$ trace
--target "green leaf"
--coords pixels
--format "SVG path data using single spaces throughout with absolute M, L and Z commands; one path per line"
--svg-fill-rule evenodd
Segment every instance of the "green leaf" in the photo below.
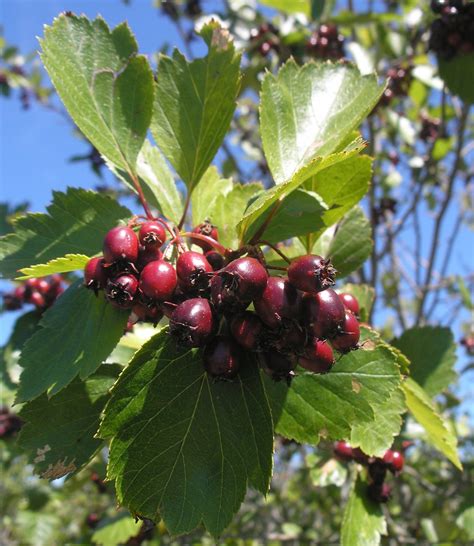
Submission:
M 133 512 L 154 520 L 161 516 L 167 528 L 173 535 L 191 531 L 202 522 L 211 535 L 219 535 L 229 522 L 243 500 L 248 484 L 266 494 L 271 474 L 273 437 L 270 412 L 256 364 L 251 358 L 246 361 L 237 379 L 231 382 L 216 382 L 211 380 L 203 370 L 201 355 L 198 351 L 178 352 L 175 344 L 165 332 L 151 339 L 135 356 L 114 387 L 100 431 L 102 437 L 112 437 L 107 478 L 115 480 L 118 499 Z
M 400 383 L 400 376 L 394 355 L 385 347 L 378 347 L 374 350 L 358 350 L 342 356 L 328 374 L 299 373 L 292 381 L 290 388 L 282 382 L 278 383 L 268 379 L 266 383 L 266 388 L 271 405 L 277 432 L 301 443 L 317 444 L 320 437 L 336 439 L 350 439 L 352 426 L 373 423 L 376 417 L 374 411 L 379 404 L 389 399 Z M 391 438 L 391 432 L 387 430 L 387 437 Z
M 371 237 L 371 229 L 370 224 L 363 211 L 360 207 L 354 207 L 342 220 L 329 247 L 327 257 L 331 258 L 332 262 L 338 273 L 338 278 L 343 278 L 361 267 L 371 253 L 373 244 Z
M 352 65 L 310 62 L 299 68 L 294 60 L 289 60 L 279 71 L 277 75 L 267 72 L 262 84 L 260 112 L 260 127 L 264 151 L 271 172 L 276 184 L 282 184 L 293 178 L 297 172 L 318 157 L 324 157 L 336 152 L 351 133 L 357 127 L 376 104 L 383 90 L 383 86 L 379 86 L 375 75 L 361 76 L 356 67 Z
M 334 458 L 329 459 L 321 465 L 321 458 L 314 454 L 311 453 L 306 456 L 306 464 L 310 469 L 310 477 L 313 483 L 317 487 L 326 487 L 330 485 L 334 485 L 341 488 L 347 480 L 348 468 Z
M 297 189 L 288 195 L 282 202 L 276 213 L 262 235 L 262 239 L 274 243 L 295 237 L 311 233 L 317 229 L 324 228 L 324 224 L 322 220 L 322 214 L 328 208 L 320 197 L 315 193 L 301 189 Z M 246 235 L 249 240 L 257 231 L 260 226 L 265 222 L 269 215 L 268 209 L 249 228 Z
M 191 191 L 201 178 L 209 166 L 221 144 L 230 124 L 235 109 L 240 77 L 240 56 L 229 37 L 229 33 L 213 20 L 204 26 L 200 33 L 209 48 L 208 56 L 190 62 L 176 49 L 171 57 L 161 55 L 159 62 L 153 119 L 151 129 L 154 138 L 167 158 Z
M 438 57 L 438 63 L 439 75 L 453 94 L 458 95 L 461 99 L 467 103 L 474 103 L 474 83 L 472 78 L 465 76 L 474 72 L 474 53 L 468 54 L 461 54 L 450 60 L 444 60 Z
M 388 343 L 382 338 L 379 332 L 366 324 L 364 325 L 361 324 L 360 343 L 363 346 L 368 348 L 378 346 L 382 346 L 389 350 L 394 356 L 402 374 L 407 375 L 409 372 L 410 362 L 406 357 L 399 349 Z
M 18 530 L 18 535 L 21 541 L 19 544 L 41 546 L 50 546 L 57 543 L 58 531 L 62 524 L 61 518 L 58 513 L 45 513 L 43 511 L 20 510 L 15 521 L 15 526 Z
M 62 14 L 54 20 L 53 26 L 45 27 L 44 39 L 40 40 L 42 48 L 41 58 L 60 97 L 74 121 L 82 132 L 99 151 L 104 156 L 117 166 L 134 174 L 138 154 L 143 144 L 152 116 L 154 89 L 153 74 L 145 56 L 137 56 L 137 44 L 127 24 L 120 24 L 112 32 L 101 17 L 90 22 L 86 17 Z
M 333 165 L 340 166 L 361 151 L 365 145 L 362 140 L 357 139 L 347 146 L 345 150 L 325 157 L 318 157 L 313 160 L 296 172 L 294 176 L 286 182 L 275 186 L 266 191 L 254 201 L 250 204 L 238 225 L 238 229 L 241 239 L 248 241 L 247 231 L 251 225 L 273 205 L 277 207 L 277 202 L 281 202 L 288 195 L 309 179 L 325 169 Z M 314 190 L 317 193 L 322 197 L 318 191 Z M 326 215 L 330 212 L 326 210 Z
M 341 546 L 376 546 L 380 545 L 381 535 L 387 535 L 387 525 L 382 510 L 381 505 L 370 500 L 367 494 L 367 483 L 363 482 L 360 476 L 358 476 L 351 490 L 350 496 L 344 512 L 341 533 Z
M 24 268 L 19 271 L 24 274 L 16 278 L 16 280 L 25 280 L 31 278 L 41 277 L 51 275 L 55 273 L 62 273 L 75 271 L 83 269 L 89 260 L 89 257 L 82 254 L 66 254 L 65 256 L 48 261 L 46 264 L 37 264 L 31 267 Z
M 369 424 L 355 424 L 352 430 L 351 435 L 350 442 L 352 446 L 361 448 L 364 453 L 375 456 L 382 457 L 387 449 L 391 447 L 393 443 L 393 438 L 397 436 L 400 432 L 402 423 L 402 415 L 406 410 L 405 398 L 401 389 L 396 389 L 392 394 L 390 398 L 380 403 L 372 404 L 375 417 L 374 421 Z
M 460 528 L 464 530 L 469 540 L 474 540 L 474 507 L 470 507 L 463 511 L 456 519 L 456 523 Z
M 220 195 L 225 197 L 233 189 L 233 184 L 231 178 L 223 179 L 220 175 L 218 169 L 214 166 L 210 166 L 204 174 L 198 184 L 197 190 L 192 193 L 191 199 L 192 217 L 193 225 L 197 225 L 208 219 L 218 225 L 216 220 L 213 217 L 212 211 L 214 210 L 216 201 Z M 232 209 L 229 206 L 229 211 Z
M 338 292 L 342 293 L 346 292 L 354 295 L 357 299 L 359 303 L 360 311 L 359 315 L 362 322 L 367 322 L 370 314 L 371 309 L 373 305 L 375 294 L 373 287 L 365 284 L 354 284 L 348 283 L 338 288 Z
M 458 469 L 462 470 L 462 466 L 457 451 L 457 441 L 455 437 L 448 427 L 442 416 L 438 414 L 434 405 L 426 391 L 412 379 L 408 378 L 402 385 L 406 400 L 407 406 L 413 416 L 426 431 L 426 440 L 434 447 L 448 458 Z
M 118 546 L 125 543 L 132 537 L 138 534 L 142 524 L 137 522 L 127 514 L 124 514 L 112 519 L 107 519 L 103 524 L 101 520 L 99 527 L 92 536 L 92 541 L 99 546 Z
M 28 203 L 25 202 L 19 205 L 15 206 L 8 203 L 2 202 L 0 205 L 0 236 L 3 236 L 13 231 L 13 222 L 15 218 L 25 213 L 28 207 Z
M 260 0 L 260 3 L 269 7 L 274 8 L 280 11 L 287 13 L 301 13 L 309 17 L 311 14 L 311 0 Z
M 95 192 L 69 187 L 66 193 L 53 192 L 53 201 L 47 208 L 48 213 L 31 213 L 19 218 L 15 222 L 15 232 L 7 235 L 1 239 L 0 262 L 0 275 L 11 279 L 16 276 L 18 270 L 37 264 L 42 264 L 70 253 L 92 256 L 102 249 L 104 235 L 122 219 L 130 218 L 131 212 L 108 197 Z
M 23 349 L 19 363 L 24 369 L 20 379 L 20 384 L 17 396 L 17 402 L 24 402 L 35 398 L 46 390 L 49 395 L 53 395 L 65 387 L 78 375 L 82 380 L 93 373 L 113 350 L 122 335 L 128 319 L 128 312 L 118 309 L 107 303 L 102 293 L 96 297 L 93 291 L 87 289 L 82 285 L 82 281 L 78 280 L 67 289 L 64 293 L 44 315 L 40 323 L 41 328 L 30 338 Z
M 25 421 L 18 440 L 20 447 L 27 453 L 29 462 L 34 465 L 35 472 L 45 479 L 55 479 L 70 473 L 79 471 L 93 456 L 103 443 L 94 437 L 99 425 L 99 419 L 108 397 L 108 391 L 115 381 L 120 370 L 120 366 L 104 365 L 84 382 L 77 378 L 59 393 L 49 399 L 45 394 L 24 405 L 19 415 Z
M 404 332 L 401 337 L 392 341 L 392 345 L 399 349 L 408 359 L 411 363 L 410 372 L 411 377 L 432 397 L 445 390 L 457 377 L 454 367 L 456 360 L 456 347 L 451 330 L 445 327 L 435 327 L 427 326 L 412 328 Z

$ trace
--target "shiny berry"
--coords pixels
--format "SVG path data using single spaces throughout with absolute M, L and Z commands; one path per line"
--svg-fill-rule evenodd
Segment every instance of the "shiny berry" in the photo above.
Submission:
M 264 291 L 260 298 L 254 301 L 255 310 L 264 323 L 271 328 L 277 328 L 282 325 L 284 320 L 298 320 L 300 315 L 301 303 L 300 293 L 295 288 L 286 278 L 274 277 L 269 277 Z
M 345 461 L 351 461 L 353 458 L 353 452 L 352 448 L 348 442 L 343 441 L 335 442 L 333 449 L 336 456 L 338 458 Z
M 43 309 L 47 307 L 45 297 L 39 292 L 35 290 L 31 294 L 28 299 L 28 303 L 30 303 L 34 305 L 39 309 Z
M 200 224 L 193 229 L 192 232 L 198 234 L 204 235 L 218 242 L 218 231 L 217 227 L 213 225 L 208 221 L 207 221 Z M 196 239 L 192 239 L 193 243 L 194 244 L 202 248 L 203 251 L 206 252 L 212 250 L 213 246 L 208 242 Z
M 36 289 L 37 291 L 44 296 L 46 296 L 50 288 L 50 284 L 47 279 L 43 278 L 39 278 L 38 280 L 37 278 Z
M 180 286 L 185 291 L 197 292 L 205 290 L 209 287 L 210 277 L 213 272 L 213 268 L 202 254 L 192 251 L 188 251 L 181 254 L 178 258 L 176 264 L 176 270 Z
M 345 311 L 344 306 L 336 292 L 330 288 L 316 294 L 310 294 L 308 293 L 303 296 L 303 315 L 306 322 L 312 331 L 314 336 L 321 339 L 330 338 L 337 334 L 344 323 Z
M 265 268 L 257 259 L 250 257 L 243 257 L 235 260 L 229 263 L 219 275 L 224 279 L 224 288 L 234 295 L 240 302 L 249 302 L 261 296 L 267 284 L 268 274 Z
M 24 285 L 20 285 L 14 288 L 13 295 L 14 297 L 21 301 L 24 299 L 25 295 L 25 291 L 26 289 Z
M 241 351 L 237 343 L 231 338 L 223 336 L 218 336 L 205 347 L 203 355 L 204 367 L 206 371 L 210 376 L 223 379 L 233 379 L 238 373 L 240 366 Z
M 210 279 L 210 299 L 217 312 L 226 314 L 233 313 L 238 313 L 244 311 L 250 302 L 243 302 L 238 299 L 233 291 L 228 289 L 225 284 L 223 277 L 219 275 L 216 275 Z
M 233 337 L 241 346 L 250 351 L 254 351 L 258 348 L 260 335 L 263 329 L 263 324 L 260 318 L 255 313 L 248 311 L 244 313 L 236 316 L 230 321 L 230 329 Z
M 137 266 L 140 270 L 144 268 L 147 264 L 153 261 L 162 260 L 163 254 L 158 245 L 150 245 L 148 246 L 140 246 L 139 251 L 137 262 Z
M 159 260 L 148 263 L 143 269 L 140 275 L 140 290 L 145 296 L 153 300 L 166 301 L 171 299 L 175 290 L 177 283 L 177 276 L 174 267 L 169 263 L 163 260 Z
M 396 474 L 402 471 L 404 464 L 404 458 L 402 454 L 398 451 L 389 450 L 384 454 L 383 461 L 387 466 L 387 467 L 392 473 Z
M 210 250 L 205 253 L 205 256 L 208 261 L 212 267 L 214 271 L 217 271 L 223 268 L 224 264 L 224 258 L 221 254 L 214 250 Z
M 345 311 L 345 318 L 340 328 L 340 332 L 331 341 L 333 347 L 340 352 L 344 353 L 357 348 L 360 337 L 360 327 L 357 318 L 349 311 Z
M 299 365 L 308 370 L 314 373 L 326 373 L 331 369 L 335 361 L 333 352 L 330 346 L 326 341 L 314 339 L 306 347 L 303 356 L 299 360 Z
M 146 247 L 151 246 L 162 246 L 166 239 L 166 232 L 164 227 L 161 222 L 155 221 L 147 221 L 141 225 L 139 232 L 139 240 L 142 245 Z
M 340 292 L 339 297 L 343 304 L 346 309 L 350 311 L 355 315 L 358 316 L 360 311 L 359 303 L 355 296 L 351 294 L 347 293 L 341 293 Z
M 204 345 L 213 337 L 216 327 L 216 322 L 209 301 L 203 298 L 193 298 L 184 301 L 175 308 L 171 315 L 169 326 L 170 334 L 177 340 L 180 345 L 187 347 L 200 347 Z
M 84 283 L 86 287 L 97 291 L 99 289 L 105 288 L 107 281 L 107 272 L 104 266 L 104 260 L 100 256 L 95 258 L 91 258 L 87 263 L 84 269 Z
M 112 263 L 118 260 L 133 262 L 137 260 L 139 249 L 138 238 L 133 230 L 124 226 L 119 226 L 110 230 L 105 237 L 103 247 L 103 255 L 106 263 Z
M 316 293 L 329 288 L 334 285 L 336 272 L 329 259 L 327 260 L 317 255 L 306 255 L 294 260 L 288 268 L 288 277 L 290 282 L 298 289 L 307 292 Z
M 132 308 L 134 297 L 138 289 L 138 280 L 132 275 L 125 274 L 108 281 L 105 291 L 106 299 L 115 306 L 121 308 Z

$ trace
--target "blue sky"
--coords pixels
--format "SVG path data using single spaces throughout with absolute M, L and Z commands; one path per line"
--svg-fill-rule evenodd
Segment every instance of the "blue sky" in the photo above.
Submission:
M 63 190 L 68 186 L 93 188 L 99 181 L 86 162 L 72 164 L 67 161 L 72 155 L 87 153 L 89 146 L 73 136 L 71 124 L 64 118 L 34 103 L 29 111 L 24 112 L 19 101 L 14 99 L 6 100 L 0 98 L 0 200 L 17 203 L 28 200 L 33 211 L 43 211 L 50 201 L 52 190 Z M 43 35 L 43 25 L 50 23 L 60 11 L 70 10 L 76 13 L 84 13 L 91 18 L 100 13 L 112 27 L 127 19 L 136 36 L 142 53 L 151 54 L 164 44 L 179 45 L 180 40 L 173 24 L 152 7 L 152 0 L 133 0 L 130 7 L 117 0 L 0 0 L 0 23 L 3 27 L 7 41 L 18 46 L 21 51 L 30 52 L 37 48 L 37 36 Z M 473 247 L 471 234 L 465 228 L 455 250 L 450 268 L 451 273 L 464 268 L 470 259 L 465 250 Z M 11 313 L 2 317 L 1 344 L 6 339 L 17 314 Z M 427 210 L 422 219 L 422 233 L 430 221 Z M 455 221 L 454 207 L 446 221 L 447 227 Z M 204 2 L 207 11 L 209 6 L 220 3 L 212 1 Z M 463 350 L 459 350 L 460 362 L 464 364 Z M 382 321 L 385 312 L 378 316 Z M 459 324 L 460 316 L 455 322 Z

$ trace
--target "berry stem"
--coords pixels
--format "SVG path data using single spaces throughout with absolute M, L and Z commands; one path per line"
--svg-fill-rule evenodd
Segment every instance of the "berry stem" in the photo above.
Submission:
M 279 199 L 273 206 L 268 216 L 257 231 L 252 238 L 249 243 L 251 245 L 255 244 L 256 241 L 258 241 L 265 231 L 282 204 L 282 199 Z
M 264 240 L 259 240 L 254 244 L 260 244 L 268 246 L 273 250 L 289 264 L 291 263 L 291 260 L 279 249 L 276 246 L 269 242 Z
M 180 235 L 186 237 L 192 240 L 197 240 L 204 241 L 210 245 L 216 250 L 223 255 L 227 255 L 227 249 L 222 245 L 210 237 L 197 233 L 185 232 Z
M 134 186 L 137 192 L 140 201 L 142 205 L 146 215 L 148 219 L 153 220 L 155 219 L 147 203 L 137 176 L 135 174 L 129 173 Z
M 188 209 L 189 208 L 191 193 L 192 192 L 188 191 L 187 194 L 181 219 L 180 220 L 177 228 L 181 230 L 184 224 Z
M 285 267 L 278 266 L 274 266 L 266 264 L 265 267 L 268 269 L 283 271 L 287 272 L 287 268 Z

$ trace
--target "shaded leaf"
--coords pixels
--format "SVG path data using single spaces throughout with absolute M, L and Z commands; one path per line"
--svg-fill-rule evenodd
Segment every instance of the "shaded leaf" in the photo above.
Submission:
M 467 103 L 474 103 L 474 83 L 472 78 L 465 76 L 474 72 L 474 53 L 469 54 L 461 54 L 449 60 L 445 60 L 438 58 L 438 65 L 439 75 L 453 94 L 458 95 L 461 99 Z
M 101 521 L 98 529 L 92 534 L 92 541 L 99 546 L 118 546 L 122 544 L 126 544 L 127 540 L 139 533 L 142 522 L 137 522 L 127 514 L 124 514 L 112 519 L 107 519 L 103 522 Z
M 225 196 L 233 189 L 233 184 L 231 179 L 225 179 L 220 176 L 218 169 L 214 166 L 210 166 L 201 178 L 196 191 L 192 193 L 191 199 L 192 217 L 194 227 L 208 219 L 215 224 L 220 226 L 214 218 L 212 211 L 214 210 L 216 201 L 220 195 Z
M 53 395 L 65 387 L 77 376 L 83 379 L 94 373 L 115 347 L 123 333 L 129 313 L 118 309 L 107 303 L 102 293 L 96 297 L 93 291 L 87 289 L 82 285 L 82 281 L 75 281 L 44 315 L 40 323 L 41 328 L 29 339 L 23 349 L 19 363 L 24 369 L 20 379 L 20 384 L 17 396 L 17 402 L 24 402 L 35 398 L 43 392 Z
M 260 0 L 260 3 L 272 8 L 282 11 L 286 13 L 302 13 L 309 17 L 311 13 L 311 0 Z
M 24 275 L 16 277 L 16 280 L 25 280 L 31 278 L 47 276 L 57 273 L 62 273 L 75 271 L 83 269 L 89 260 L 89 257 L 82 254 L 66 254 L 65 256 L 48 261 L 46 264 L 38 264 L 19 270 Z

